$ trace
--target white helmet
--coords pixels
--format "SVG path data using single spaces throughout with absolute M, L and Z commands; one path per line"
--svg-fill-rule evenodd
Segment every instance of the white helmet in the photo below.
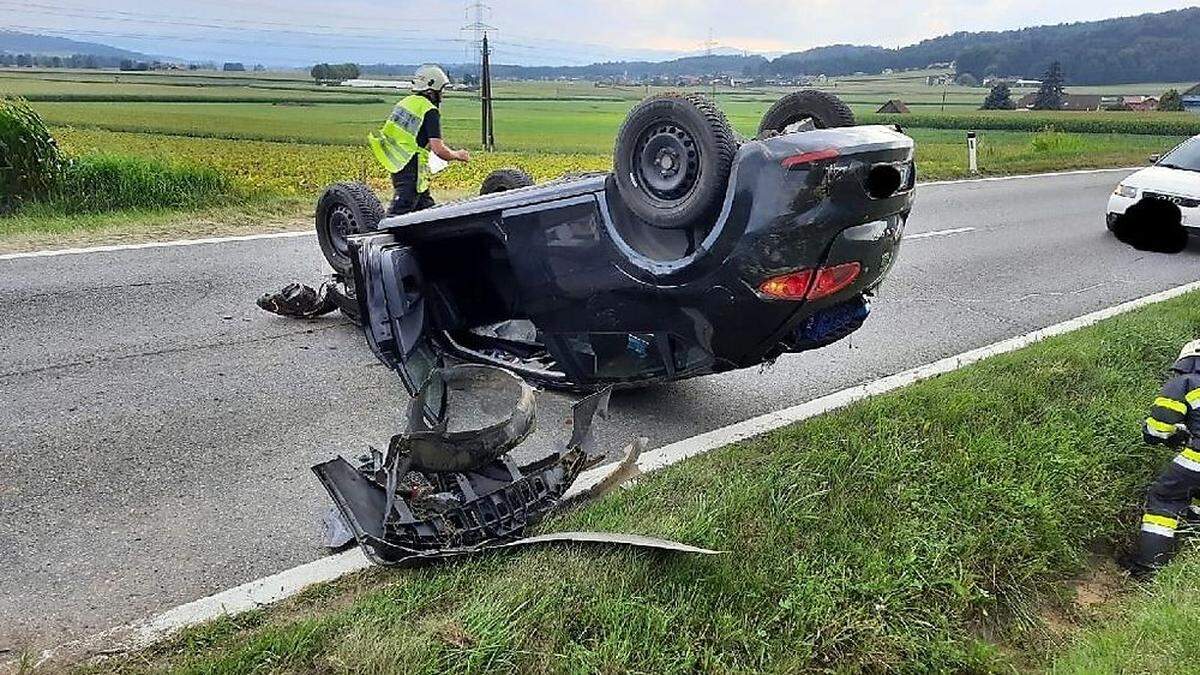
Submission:
M 414 92 L 434 91 L 439 92 L 443 91 L 450 81 L 444 70 L 438 66 L 432 64 L 421 66 L 414 75 L 412 88 Z
M 1179 357 L 1180 360 L 1192 357 L 1200 357 L 1200 340 L 1196 340 L 1191 342 L 1184 346 Z

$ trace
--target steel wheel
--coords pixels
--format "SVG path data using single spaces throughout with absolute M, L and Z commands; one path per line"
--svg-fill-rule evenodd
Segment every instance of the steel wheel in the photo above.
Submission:
M 655 199 L 669 203 L 677 202 L 687 197 L 694 189 L 699 179 L 703 159 L 695 139 L 685 130 L 673 124 L 659 124 L 648 129 L 643 133 L 638 146 L 638 180 Z

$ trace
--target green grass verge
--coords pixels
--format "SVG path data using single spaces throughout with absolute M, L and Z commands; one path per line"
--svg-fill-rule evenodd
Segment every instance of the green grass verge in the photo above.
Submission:
M 57 248 L 83 247 L 92 245 L 132 243 L 304 229 L 312 227 L 314 201 L 306 198 L 254 198 L 231 205 L 190 208 L 123 209 L 105 212 L 71 213 L 36 208 L 0 219 L 0 253 L 6 253 Z
M 409 571 L 372 571 L 333 585 L 316 587 L 296 600 L 248 619 L 200 627 L 143 654 L 98 666 L 101 671 L 177 670 L 182 672 L 327 671 L 434 673 L 509 670 L 531 672 L 830 671 L 1008 671 L 1047 663 L 1055 645 L 1044 616 L 1070 601 L 1067 581 L 1086 567 L 1091 551 L 1129 539 L 1144 487 L 1168 454 L 1142 444 L 1137 426 L 1179 344 L 1200 332 L 1200 296 L 1193 294 L 1136 312 L 726 448 L 648 476 L 632 488 L 552 520 L 541 530 L 611 530 L 669 537 L 729 552 L 712 558 L 571 547 L 484 556 L 463 562 Z
M 46 199 L 32 203 L 22 208 L 23 215 L 30 216 L 105 212 L 124 209 L 150 210 L 157 209 L 198 208 L 239 201 L 243 198 L 227 175 L 208 167 L 169 164 L 149 159 L 115 155 L 90 155 L 72 160 Z
M 1171 673 L 1196 672 L 1200 667 L 1200 643 L 1196 640 L 1200 632 L 1200 557 L 1193 555 L 1182 559 L 1164 571 L 1152 586 L 1123 603 L 1111 620 L 1088 631 L 1064 654 L 1056 658 L 1050 671 L 1063 674 L 1118 673 Z

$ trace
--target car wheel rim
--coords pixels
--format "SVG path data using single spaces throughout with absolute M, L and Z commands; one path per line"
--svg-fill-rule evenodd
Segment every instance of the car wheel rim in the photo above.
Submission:
M 688 131 L 674 124 L 660 124 L 650 127 L 643 135 L 637 151 L 637 176 L 641 185 L 653 198 L 666 202 L 676 202 L 686 197 L 696 185 L 700 173 L 701 155 L 694 138 Z
M 347 206 L 338 206 L 331 211 L 327 222 L 327 227 L 330 241 L 337 253 L 344 256 L 349 254 L 348 236 L 357 232 L 357 225 L 352 211 Z

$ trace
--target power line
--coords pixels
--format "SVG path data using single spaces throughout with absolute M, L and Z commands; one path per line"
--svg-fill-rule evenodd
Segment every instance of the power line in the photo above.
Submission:
M 309 25 L 313 28 L 323 28 L 328 30 L 299 30 L 295 28 L 270 28 L 247 22 L 225 22 L 215 21 L 207 22 L 152 18 L 157 15 L 140 16 L 136 19 L 111 16 L 106 13 L 75 11 L 60 11 L 56 8 L 37 10 L 31 10 L 26 8 L 34 5 L 13 3 L 6 0 L 0 0 L 0 6 L 9 11 L 28 14 L 78 18 L 130 26 L 143 24 L 189 28 L 203 28 L 213 30 L 236 31 L 252 30 L 261 32 L 316 37 L 344 37 L 347 30 L 354 30 L 356 35 L 371 35 L 371 31 L 365 31 L 335 26 Z M 394 32 L 374 34 L 380 39 L 394 37 Z M 410 32 L 425 32 L 415 29 L 406 29 Z M 395 38 L 401 40 L 411 38 Z
M 110 9 L 99 12 L 90 8 L 33 2 L 4 2 L 19 9 L 32 8 L 43 10 L 39 13 L 80 18 L 92 18 L 106 20 L 120 20 L 127 19 L 132 23 L 150 23 L 147 18 L 169 19 L 180 25 L 192 26 L 197 25 L 187 22 L 204 22 L 197 27 L 238 28 L 251 28 L 273 26 L 292 28 L 296 27 L 296 22 L 285 22 L 260 19 L 228 19 L 182 15 L 175 13 L 168 14 L 139 11 L 134 12 Z M 362 32 L 364 24 L 374 23 L 375 18 L 363 18 L 360 23 L 345 25 L 326 25 L 307 23 L 303 25 L 312 28 L 324 28 L 332 30 Z M 416 18 L 404 20 L 406 24 L 419 23 L 456 23 L 451 19 Z M 388 32 L 417 32 L 425 29 L 409 28 L 393 28 Z M 354 20 L 343 13 L 338 14 L 342 17 Z M 222 3 L 209 1 L 208 5 Z
M 474 52 L 468 47 L 467 60 L 479 63 L 482 70 L 483 50 L 483 42 L 488 33 L 498 31 L 496 27 L 486 22 L 492 13 L 491 6 L 481 0 L 477 0 L 473 2 L 467 2 L 464 11 L 468 23 L 461 27 L 461 31 L 468 33 L 470 37 L 470 44 L 474 46 Z
M 284 42 L 253 38 L 240 39 L 234 38 L 221 38 L 209 36 L 184 36 L 173 34 L 126 33 L 111 31 L 66 30 L 41 26 L 9 25 L 14 29 L 64 37 L 139 39 L 148 39 L 167 40 L 194 43 L 206 43 L 237 45 L 255 45 L 294 48 L 304 48 L 294 42 Z M 443 53 L 454 53 L 454 49 L 427 46 L 432 41 L 421 38 L 409 37 L 381 38 L 367 38 L 370 43 L 378 43 L 380 50 L 397 50 L 393 43 L 398 42 L 420 43 L 423 51 L 439 51 Z M 334 45 L 321 47 L 327 51 L 343 52 L 352 51 L 361 51 L 362 45 L 361 41 L 356 45 Z

